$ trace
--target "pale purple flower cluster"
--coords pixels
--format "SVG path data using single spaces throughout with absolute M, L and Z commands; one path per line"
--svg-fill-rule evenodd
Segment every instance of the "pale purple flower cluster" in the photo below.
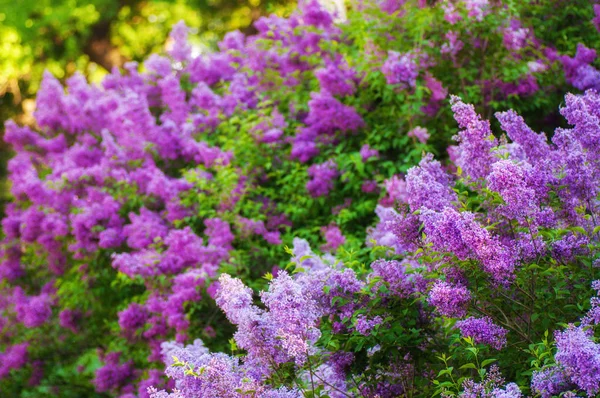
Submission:
M 508 160 L 500 160 L 492 165 L 490 173 L 487 178 L 488 188 L 499 193 L 505 203 L 497 209 L 507 217 L 523 222 L 527 219 L 534 218 L 539 210 L 539 197 L 535 189 L 535 182 L 531 182 L 534 171 L 528 163 L 518 163 Z
M 5 377 L 9 374 L 12 369 L 18 369 L 22 367 L 27 363 L 28 359 L 28 354 L 27 352 L 29 344 L 25 342 L 23 343 L 16 344 L 7 347 L 4 352 L 0 353 L 0 377 Z
M 463 0 L 465 7 L 468 11 L 468 16 L 478 21 L 482 21 L 485 16 L 489 13 L 489 0 Z
M 428 302 L 441 314 L 448 317 L 455 317 L 459 318 L 465 316 L 467 312 L 467 306 L 471 299 L 471 295 L 469 291 L 466 287 L 449 283 L 444 281 L 438 280 L 434 284 L 429 293 Z
M 427 236 L 427 240 L 433 244 L 433 248 L 438 251 L 451 253 L 461 260 L 476 259 L 480 261 L 483 269 L 495 282 L 504 284 L 509 282 L 514 276 L 515 259 L 513 254 L 494 236 L 475 219 L 475 214 L 468 212 L 459 212 L 454 209 L 447 207 L 438 213 L 429 210 L 423 211 L 421 216 Z
M 318 142 L 328 142 L 335 133 L 340 132 L 344 133 L 355 131 L 362 127 L 364 123 L 361 117 L 353 107 L 344 104 L 337 99 L 328 90 L 322 90 L 317 93 L 311 93 L 311 100 L 308 102 L 309 110 L 308 114 L 304 120 L 306 127 L 302 127 L 296 135 L 292 147 L 291 154 L 292 158 L 297 158 L 302 162 L 306 162 L 315 156 L 320 152 L 317 146 Z
M 388 84 L 397 85 L 402 88 L 411 88 L 415 86 L 419 72 L 419 68 L 415 54 L 407 53 L 403 54 L 395 51 L 390 50 L 388 53 L 388 58 L 382 66 L 381 70 L 385 77 Z
M 469 337 L 473 338 L 475 344 L 483 344 L 491 346 L 497 350 L 501 350 L 507 343 L 506 336 L 508 332 L 507 330 L 495 324 L 491 318 L 487 317 L 480 318 L 470 317 L 462 321 L 457 322 L 456 326 L 464 337 Z
M 377 326 L 382 324 L 383 320 L 380 316 L 377 316 L 372 319 L 367 318 L 363 315 L 359 315 L 356 320 L 355 328 L 357 332 L 365 336 L 370 335 L 373 328 Z
M 163 348 L 164 362 L 168 365 L 166 374 L 174 380 L 176 388 L 172 394 L 165 391 L 158 391 L 155 387 L 148 388 L 149 398 L 188 398 L 192 397 L 223 398 L 227 397 L 236 398 L 243 398 L 251 395 L 260 398 L 300 398 L 300 392 L 296 390 L 289 390 L 284 388 L 272 389 L 262 383 L 262 380 L 253 374 L 252 366 L 247 364 L 241 364 L 238 358 L 219 353 L 209 353 L 200 340 L 196 340 L 193 344 L 184 347 L 180 344 L 164 343 Z M 184 363 L 194 375 L 186 374 L 186 368 L 173 363 L 175 358 Z
M 333 224 L 321 228 L 321 232 L 325 239 L 326 243 L 321 246 L 321 250 L 327 252 L 327 251 L 334 252 L 341 246 L 345 243 L 346 239 L 337 225 Z
M 391 247 L 398 254 L 409 252 L 416 249 L 416 243 L 419 237 L 419 218 L 411 214 L 400 214 L 390 207 L 385 207 L 377 205 L 375 212 L 379 218 L 379 222 L 375 227 L 368 230 L 367 244 L 372 246 L 372 240 L 377 245 Z
M 531 39 L 531 33 L 529 28 L 524 28 L 519 20 L 514 19 L 510 21 L 509 26 L 504 29 L 503 34 L 503 42 L 505 47 L 510 51 L 518 51 L 524 48 L 528 43 Z
M 360 155 L 363 162 L 365 162 L 370 159 L 379 157 L 379 152 L 375 149 L 371 148 L 368 144 L 364 144 L 361 148 L 360 151 Z
M 600 392 L 600 344 L 593 342 L 591 333 L 579 327 L 572 326 L 561 332 L 556 332 L 555 336 L 557 351 L 555 357 L 556 362 L 562 367 L 567 377 L 581 389 L 587 392 L 588 396 L 593 396 Z
M 98 392 L 105 392 L 114 391 L 125 383 L 132 375 L 133 369 L 133 362 L 120 363 L 120 352 L 112 352 L 103 357 L 104 365 L 96 370 L 95 377 L 93 382 Z
M 576 88 L 583 91 L 590 89 L 600 90 L 600 71 L 591 65 L 594 61 L 597 55 L 595 50 L 587 48 L 583 44 L 579 44 L 576 53 L 574 57 L 570 57 L 566 55 L 561 56 L 560 59 L 562 61 L 566 80 Z
M 475 111 L 474 106 L 463 103 L 459 97 L 452 96 L 451 101 L 454 117 L 462 129 L 454 138 L 459 143 L 457 157 L 455 162 L 457 166 L 462 168 L 466 175 L 473 179 L 484 178 L 489 174 L 490 167 L 494 160 L 491 149 L 498 144 L 491 131 L 489 121 L 483 120 Z
M 426 154 L 418 165 L 408 170 L 406 178 L 406 185 L 407 201 L 412 211 L 415 211 L 424 208 L 438 211 L 452 204 L 457 198 L 456 194 L 452 189 L 451 176 L 444 171 L 439 161 L 434 160 L 432 154 Z
M 146 309 L 142 306 L 136 303 L 133 303 L 126 309 L 118 313 L 119 321 L 119 325 L 123 331 L 131 332 L 141 328 L 145 325 L 149 315 Z
M 232 323 L 238 327 L 235 337 L 238 346 L 249 351 L 247 360 L 257 366 L 257 370 L 267 375 L 272 371 L 271 364 L 279 364 L 293 360 L 299 365 L 303 364 L 309 354 L 312 344 L 320 335 L 319 330 L 315 328 L 316 322 L 321 315 L 317 304 L 298 282 L 294 281 L 287 273 L 281 271 L 271 283 L 269 291 L 261 293 L 261 298 L 268 311 L 261 310 L 252 303 L 252 292 L 238 279 L 234 279 L 225 274 L 219 278 L 220 286 L 216 299 L 217 303 Z
M 423 127 L 419 126 L 418 126 L 408 131 L 407 135 L 416 139 L 420 142 L 422 143 L 426 143 L 430 136 L 430 135 L 427 129 Z
M 560 367 L 553 366 L 534 372 L 532 376 L 531 386 L 532 390 L 539 394 L 544 398 L 550 398 L 574 387 L 572 383 Z
M 380 205 L 387 207 L 393 207 L 397 203 L 407 203 L 408 195 L 406 189 L 406 182 L 402 176 L 398 175 L 394 175 L 388 179 L 384 180 L 384 185 L 386 190 L 387 196 L 380 201 Z
M 311 179 L 307 182 L 306 187 L 310 194 L 314 197 L 327 196 L 333 187 L 334 185 L 334 180 L 339 174 L 336 163 L 332 160 L 328 160 L 327 162 L 313 165 L 308 168 L 308 174 Z
M 40 326 L 48 320 L 52 313 L 51 305 L 52 301 L 51 297 L 47 292 L 36 296 L 26 296 L 18 286 L 13 293 L 14 309 L 18 321 L 22 322 L 25 327 L 30 328 L 35 328 Z
M 339 61 L 328 63 L 325 67 L 315 71 L 315 75 L 319 81 L 321 88 L 328 91 L 332 94 L 342 96 L 353 95 L 355 91 L 355 87 L 356 73 L 344 62 Z
M 412 275 L 407 272 L 413 264 L 408 259 L 401 262 L 393 260 L 388 261 L 381 259 L 374 261 L 371 265 L 372 273 L 371 271 L 370 277 L 378 277 L 387 284 L 391 294 L 397 297 L 404 298 L 409 298 L 416 290 L 415 285 L 419 278 L 419 274 L 414 274 Z

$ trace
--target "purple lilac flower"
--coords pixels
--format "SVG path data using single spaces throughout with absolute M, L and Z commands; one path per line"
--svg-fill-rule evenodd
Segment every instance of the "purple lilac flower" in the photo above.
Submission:
M 460 21 L 462 18 L 460 14 L 456 9 L 454 3 L 448 0 L 441 2 L 441 6 L 444 12 L 444 19 L 448 22 L 453 25 Z
M 415 54 L 406 53 L 404 54 L 394 51 L 389 50 L 388 53 L 388 58 L 382 66 L 381 70 L 385 77 L 388 84 L 394 85 L 398 85 L 402 88 L 414 87 L 419 73 L 419 72 Z
M 503 30 L 503 43 L 506 48 L 510 51 L 518 51 L 524 48 L 530 39 L 531 32 L 529 28 L 524 28 L 519 20 L 513 18 L 510 22 L 508 27 Z
M 408 194 L 406 190 L 406 183 L 404 179 L 401 175 L 394 175 L 388 179 L 384 180 L 384 185 L 387 193 L 386 197 L 380 201 L 380 205 L 387 207 L 393 207 L 397 202 L 404 203 L 408 203 Z
M 119 321 L 119 326 L 125 331 L 134 331 L 144 326 L 149 315 L 145 308 L 140 305 L 136 303 L 132 303 L 128 308 L 118 313 Z
M 371 264 L 372 274 L 368 277 L 379 277 L 388 284 L 391 294 L 400 298 L 409 298 L 415 291 L 415 276 L 408 273 L 406 269 L 412 265 L 408 260 L 401 261 L 378 259 Z
M 489 13 L 489 0 L 463 0 L 465 7 L 468 11 L 468 16 L 477 20 L 478 21 L 482 21 L 485 16 Z
M 357 130 L 364 125 L 362 118 L 358 114 L 353 107 L 342 104 L 327 91 L 323 90 L 318 93 L 311 93 L 311 99 L 308 104 L 309 106 L 309 112 L 304 121 L 308 126 L 300 129 L 294 140 L 291 153 L 292 158 L 296 158 L 303 162 L 307 161 L 319 153 L 317 146 L 317 140 L 323 137 L 332 135 L 339 131 L 344 133 Z
M 368 159 L 373 158 L 378 158 L 379 156 L 379 152 L 375 149 L 370 148 L 369 144 L 365 144 L 361 147 L 360 151 L 360 155 L 363 162 L 366 162 Z
M 373 240 L 377 245 L 391 247 L 398 254 L 411 251 L 416 249 L 416 243 L 419 237 L 419 219 L 416 215 L 406 213 L 400 214 L 392 208 L 378 205 L 375 211 L 379 218 L 379 222 L 375 228 L 368 228 L 367 245 L 371 245 Z
M 365 336 L 369 335 L 374 327 L 380 325 L 384 320 L 379 316 L 374 317 L 373 319 L 369 319 L 363 315 L 359 315 L 356 320 L 356 324 L 355 327 L 357 332 Z
M 269 311 L 270 321 L 277 324 L 277 335 L 281 339 L 283 350 L 294 359 L 297 365 L 302 365 L 305 361 L 310 349 L 309 345 L 317 340 L 320 336 L 320 331 L 315 326 L 321 315 L 316 302 L 309 297 L 303 290 L 302 286 L 291 278 L 286 272 L 280 272 L 278 276 L 271 282 L 268 292 L 261 292 L 261 299 Z
M 471 298 L 470 292 L 466 287 L 458 285 L 454 285 L 444 281 L 437 281 L 430 290 L 428 301 L 432 306 L 436 307 L 437 311 L 444 316 L 460 318 L 466 315 L 466 310 Z
M 524 222 L 527 218 L 534 217 L 539 208 L 539 199 L 535 190 L 531 186 L 529 182 L 529 175 L 534 174 L 531 166 L 527 163 L 523 163 L 519 164 L 509 160 L 500 160 L 491 166 L 491 171 L 487 178 L 488 188 L 499 193 L 505 203 L 498 208 L 504 216 Z
M 573 261 L 577 255 L 586 255 L 589 251 L 587 246 L 589 242 L 589 238 L 583 235 L 571 233 L 560 239 L 554 242 L 552 246 L 553 252 L 555 256 L 566 262 Z
M 511 281 L 514 275 L 515 257 L 499 240 L 477 222 L 473 213 L 467 212 L 460 213 L 452 208 L 446 207 L 440 213 L 427 210 L 422 212 L 420 217 L 424 224 L 424 230 L 427 236 L 427 240 L 434 244 L 434 249 L 443 252 L 451 253 L 461 260 L 476 259 L 480 261 L 483 269 L 496 283 L 505 284 Z
M 16 289 L 13 298 L 16 302 L 14 308 L 17 315 L 17 319 L 27 328 L 33 328 L 38 327 L 45 323 L 50 317 L 52 313 L 51 304 L 51 298 L 49 294 L 43 293 L 37 296 L 25 296 L 20 289 Z
M 435 210 L 440 210 L 454 202 L 457 198 L 456 193 L 452 190 L 451 177 L 443 170 L 439 161 L 433 160 L 433 155 L 427 153 L 418 165 L 408 170 L 406 178 L 406 187 L 407 199 L 411 210 L 414 211 L 424 208 Z
M 0 379 L 4 378 L 9 374 L 11 370 L 16 369 L 22 368 L 26 364 L 28 360 L 28 352 L 29 343 L 25 342 L 6 347 L 4 352 L 0 352 Z
M 59 323 L 61 327 L 71 330 L 74 334 L 78 332 L 77 324 L 81 317 L 81 312 L 74 310 L 66 309 L 61 311 L 59 315 Z
M 561 332 L 557 331 L 555 335 L 557 350 L 555 357 L 556 362 L 563 368 L 566 375 L 581 389 L 587 392 L 588 396 L 592 396 L 600 392 L 600 344 L 593 342 L 591 332 L 572 326 Z
M 586 314 L 582 321 L 582 326 L 593 325 L 600 325 L 600 280 L 596 280 L 592 282 L 592 287 L 595 291 L 597 295 L 590 299 L 590 303 L 591 307 Z M 595 260 L 594 267 L 598 267 L 595 264 L 599 260 Z
M 345 243 L 346 239 L 337 225 L 333 224 L 321 228 L 321 232 L 326 240 L 326 244 L 320 247 L 322 251 L 329 251 L 334 252 L 341 246 Z
M 495 388 L 491 393 L 494 398 L 519 398 L 523 397 L 523 396 L 517 384 L 513 383 L 508 383 L 504 389 L 500 388 Z
M 123 233 L 127 238 L 127 243 L 129 247 L 136 249 L 141 249 L 145 248 L 154 242 L 158 238 L 163 239 L 167 236 L 168 229 L 166 225 L 159 215 L 143 207 L 140 210 L 140 214 L 130 213 L 129 217 L 132 223 L 127 225 L 123 228 Z
M 321 88 L 326 90 L 335 95 L 344 96 L 353 95 L 355 91 L 354 78 L 355 80 L 355 72 L 352 70 L 345 64 L 328 63 L 326 67 L 315 70 L 315 74 L 320 84 Z
M 171 41 L 171 48 L 168 53 L 177 61 L 186 61 L 190 59 L 191 53 L 191 47 L 187 41 L 188 38 L 189 28 L 185 25 L 184 21 L 180 21 L 174 25 L 171 32 L 169 37 Z
M 489 121 L 483 120 L 475 111 L 473 105 L 466 105 L 458 96 L 451 96 L 451 103 L 455 118 L 462 130 L 452 138 L 459 143 L 456 164 L 463 169 L 466 174 L 473 179 L 483 178 L 487 176 L 490 166 L 495 161 L 490 150 L 498 144 L 491 131 Z
M 453 58 L 461 51 L 464 46 L 463 41 L 459 39 L 458 33 L 454 31 L 450 31 L 445 34 L 445 36 L 448 41 L 442 45 L 441 50 L 440 50 L 442 54 L 449 54 Z
M 519 144 L 521 148 L 525 151 L 528 160 L 532 163 L 541 161 L 549 155 L 550 147 L 547 142 L 547 138 L 544 133 L 535 133 L 515 111 L 511 110 L 504 112 L 499 112 L 494 114 L 500 123 L 502 128 L 513 142 Z
M 486 344 L 498 350 L 502 349 L 507 344 L 506 336 L 508 332 L 507 330 L 495 324 L 492 319 L 488 317 L 478 318 L 470 317 L 463 321 L 456 322 L 456 326 L 464 337 L 469 337 L 473 338 L 475 344 Z
M 112 352 L 104 357 L 104 365 L 96 370 L 95 376 L 93 383 L 97 392 L 106 392 L 114 390 L 122 386 L 133 374 L 132 362 L 120 364 L 120 352 Z
M 430 136 L 426 128 L 418 126 L 409 131 L 407 134 L 409 137 L 413 137 L 417 139 L 418 141 L 422 143 L 426 143 Z
M 584 91 L 592 88 L 597 90 L 600 89 L 600 72 L 590 64 L 596 59 L 596 50 L 587 48 L 581 42 L 577 47 L 576 54 L 572 58 L 566 55 L 561 56 L 560 59 L 562 61 L 565 72 L 565 77 L 568 82 L 578 89 Z
M 532 390 L 541 395 L 542 398 L 550 398 L 574 387 L 564 372 L 560 367 L 552 366 L 539 371 L 535 371 L 532 376 L 531 386 Z
M 320 164 L 315 164 L 309 167 L 308 172 L 309 177 L 311 178 L 306 185 L 306 187 L 310 194 L 314 197 L 324 196 L 328 195 L 334 184 L 333 179 L 338 176 L 337 164 L 332 160 L 328 161 Z
M 373 193 L 378 191 L 378 185 L 376 180 L 365 180 L 361 185 L 361 191 L 364 193 Z

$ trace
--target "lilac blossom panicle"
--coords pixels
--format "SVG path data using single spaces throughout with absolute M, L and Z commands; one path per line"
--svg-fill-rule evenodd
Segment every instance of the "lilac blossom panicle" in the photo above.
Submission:
M 430 136 L 430 135 L 427 129 L 423 127 L 418 126 L 408 131 L 407 135 L 416 139 L 421 143 L 426 143 Z
M 370 335 L 373 328 L 377 326 L 382 324 L 383 320 L 379 315 L 371 319 L 368 318 L 363 315 L 358 315 L 356 319 L 356 323 L 355 328 L 357 332 L 365 336 Z
M 353 95 L 355 91 L 354 78 L 355 80 L 355 74 L 347 65 L 330 63 L 326 67 L 316 70 L 315 75 L 319 81 L 321 88 L 327 90 L 332 94 L 342 96 Z
M 600 90 L 600 71 L 591 65 L 595 59 L 597 54 L 595 50 L 591 49 L 580 43 L 577 47 L 576 53 L 574 57 L 570 57 L 566 55 L 561 56 L 560 59 L 562 62 L 565 73 L 566 80 L 576 88 L 583 91 L 590 89 Z
M 452 189 L 452 182 L 451 177 L 443 170 L 439 161 L 433 160 L 433 155 L 427 153 L 420 162 L 418 166 L 415 166 L 408 170 L 406 178 L 406 186 L 407 200 L 412 211 L 420 210 L 422 207 L 433 210 L 442 210 L 444 207 L 449 206 L 457 199 L 457 195 Z
M 271 283 L 267 292 L 261 292 L 261 300 L 269 310 L 269 318 L 272 322 L 277 324 L 277 335 L 281 340 L 283 348 L 295 361 L 299 365 L 303 364 L 311 349 L 309 345 L 317 340 L 320 336 L 320 331 L 315 326 L 321 315 L 317 304 L 303 289 L 302 285 L 295 281 L 285 272 L 281 272 Z
M 489 0 L 464 0 L 465 7 L 468 11 L 468 16 L 478 21 L 482 21 L 485 16 L 489 14 L 489 9 L 490 7 Z
M 24 343 L 20 343 L 9 346 L 7 346 L 4 352 L 0 352 L 0 378 L 6 377 L 12 369 L 18 369 L 23 367 L 28 361 L 28 349 L 29 343 L 25 342 Z
M 436 281 L 429 293 L 428 303 L 435 307 L 440 314 L 449 317 L 455 317 L 459 318 L 466 315 L 467 306 L 471 298 L 470 292 L 466 287 L 458 285 L 453 285 L 444 281 Z
M 562 368 L 567 376 L 579 388 L 585 391 L 590 396 L 594 396 L 600 392 L 600 344 L 596 343 L 592 340 L 592 334 L 590 330 L 585 330 L 580 327 L 575 327 L 571 325 L 565 331 L 556 331 L 555 336 L 557 351 L 555 355 L 555 360 Z
M 518 386 L 514 383 L 509 383 L 505 384 L 505 381 L 501 374 L 497 365 L 492 365 L 487 371 L 483 380 L 479 384 L 470 379 L 465 380 L 462 385 L 463 390 L 461 392 L 459 396 L 465 398 L 495 398 L 499 397 L 506 398 L 522 398 L 523 396 Z
M 539 198 L 534 188 L 530 182 L 530 176 L 533 172 L 531 166 L 526 163 L 518 163 L 508 160 L 500 160 L 491 166 L 491 170 L 487 180 L 489 189 L 499 193 L 505 203 L 499 209 L 503 215 L 524 223 L 535 216 L 540 207 Z
M 394 51 L 389 50 L 388 53 L 388 58 L 382 66 L 381 70 L 385 77 L 388 84 L 394 85 L 398 85 L 402 88 L 411 88 L 415 86 L 419 71 L 415 54 L 406 53 L 404 54 Z
M 120 363 L 120 352 L 113 352 L 108 354 L 104 358 L 104 365 L 96 370 L 95 377 L 93 381 L 97 392 L 107 392 L 116 389 L 124 384 L 133 374 L 133 362 Z
M 480 261 L 482 270 L 488 274 L 496 284 L 508 285 L 514 277 L 516 256 L 497 237 L 493 235 L 475 219 L 475 214 L 468 212 L 461 213 L 450 207 L 446 207 L 440 212 L 435 212 L 430 210 L 422 211 L 421 218 L 428 241 L 432 243 L 435 250 L 443 252 L 451 253 L 461 260 L 474 259 Z
M 186 25 L 184 21 L 180 21 L 174 25 L 171 32 L 169 37 L 171 41 L 171 48 L 168 53 L 173 57 L 174 60 L 182 62 L 183 61 L 187 61 L 191 55 L 191 47 L 187 40 L 188 38 L 189 29 Z
M 326 243 L 320 247 L 322 251 L 329 251 L 334 252 L 341 246 L 345 243 L 346 239 L 337 225 L 333 224 L 321 228 L 321 232 L 325 239 Z
M 494 114 L 500 123 L 502 128 L 507 134 L 514 144 L 518 144 L 524 151 L 527 156 L 527 160 L 533 164 L 544 160 L 550 154 L 550 147 L 547 138 L 544 133 L 536 133 L 527 125 L 522 117 L 512 110 L 505 111 Z
M 389 207 L 393 207 L 396 202 L 404 203 L 408 203 L 408 194 L 406 188 L 406 182 L 404 178 L 400 175 L 394 175 L 383 182 L 386 190 L 387 197 L 381 200 L 380 203 L 382 206 Z
M 593 9 L 594 7 L 594 17 L 592 21 L 597 30 L 600 32 L 600 4 L 594 4 Z
M 458 134 L 452 138 L 459 143 L 458 148 L 458 156 L 456 160 L 456 165 L 462 168 L 466 175 L 475 180 L 486 177 L 489 172 L 491 164 L 495 161 L 492 154 L 492 148 L 498 145 L 491 131 L 489 121 L 480 119 L 482 118 L 476 113 L 473 105 L 465 104 L 458 96 L 451 96 L 451 106 L 455 119 L 461 129 Z
M 373 241 L 378 245 L 393 248 L 396 254 L 400 254 L 411 251 L 416 249 L 416 243 L 419 237 L 419 218 L 411 214 L 399 213 L 391 207 L 386 207 L 378 205 L 375 211 L 379 219 L 378 224 L 373 228 L 368 229 L 367 241 L 367 245 L 371 246 Z
M 469 337 L 473 338 L 475 344 L 485 344 L 490 346 L 500 351 L 507 343 L 506 336 L 508 332 L 507 330 L 495 324 L 491 318 L 487 317 L 479 318 L 470 317 L 465 320 L 457 322 L 456 326 L 464 337 Z
M 533 373 L 531 383 L 532 390 L 541 395 L 542 398 L 550 398 L 574 387 L 562 368 L 556 366 L 552 366 Z
M 402 262 L 391 260 L 378 259 L 371 264 L 371 268 L 373 271 L 369 277 L 370 278 L 379 277 L 383 281 L 388 284 L 389 291 L 393 295 L 400 298 L 408 298 L 417 291 L 415 284 L 417 278 L 415 275 L 411 275 L 408 271 L 411 265 L 410 260 L 403 260 Z M 374 285 L 374 289 L 378 288 Z
M 308 174 L 311 179 L 307 182 L 306 187 L 310 194 L 314 197 L 326 196 L 333 189 L 334 181 L 333 181 L 338 175 L 337 164 L 332 160 L 319 164 L 315 164 L 309 167 Z
M 592 282 L 592 287 L 595 291 L 596 295 L 590 299 L 590 304 L 591 308 L 588 311 L 585 316 L 582 320 L 582 326 L 595 325 L 600 325 L 600 280 L 596 280 Z
M 361 158 L 363 162 L 365 162 L 370 159 L 373 158 L 378 158 L 379 156 L 379 152 L 375 149 L 370 148 L 369 144 L 365 144 L 361 147 L 360 152 Z

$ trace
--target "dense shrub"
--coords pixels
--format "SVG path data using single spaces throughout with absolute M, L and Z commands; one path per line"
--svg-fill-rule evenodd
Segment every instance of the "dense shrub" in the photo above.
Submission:
M 596 323 L 598 298 L 592 299 L 597 239 L 598 149 L 600 73 L 593 65 L 598 38 L 592 5 L 570 3 L 547 18 L 554 1 L 516 4 L 484 1 L 360 3 L 346 17 L 307 0 L 288 20 L 274 16 L 258 20 L 254 37 L 232 31 L 219 45 L 221 51 L 193 57 L 186 26 L 178 23 L 171 32 L 171 50 L 107 76 L 101 86 L 88 85 L 80 75 L 68 79 L 66 89 L 48 73 L 37 96 L 36 131 L 8 122 L 5 137 L 17 153 L 9 164 L 13 200 L 2 223 L 0 329 L 2 390 L 17 396 L 149 396 L 148 388 L 181 390 L 175 396 L 255 397 L 444 395 L 511 396 L 544 390 L 598 392 L 597 370 L 600 356 L 590 326 Z M 556 110 L 566 91 L 589 90 L 583 95 L 568 94 L 561 112 L 567 121 L 549 139 L 526 125 L 521 115 L 536 129 L 558 124 Z M 562 31 L 587 43 L 553 42 L 552 37 Z M 583 22 L 576 28 L 561 24 L 574 12 Z M 486 121 L 496 110 L 497 125 Z M 555 348 L 548 333 L 557 330 Z

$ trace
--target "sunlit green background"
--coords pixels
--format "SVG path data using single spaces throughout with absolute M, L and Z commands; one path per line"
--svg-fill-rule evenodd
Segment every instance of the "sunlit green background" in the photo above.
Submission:
M 128 61 L 142 61 L 152 52 L 160 51 L 164 46 L 172 25 L 181 19 L 195 31 L 192 40 L 209 51 L 227 31 L 238 29 L 249 34 L 253 32 L 252 23 L 261 16 L 273 13 L 284 15 L 292 11 L 296 4 L 295 0 L 110 0 L 0 0 L 0 122 L 2 135 L 4 122 L 11 118 L 22 124 L 33 124 L 34 99 L 44 70 L 48 70 L 62 81 L 77 71 L 84 74 L 90 81 L 97 82 L 113 67 L 119 67 Z M 5 182 L 6 162 L 10 155 L 10 149 L 0 140 L 0 213 L 8 194 Z

